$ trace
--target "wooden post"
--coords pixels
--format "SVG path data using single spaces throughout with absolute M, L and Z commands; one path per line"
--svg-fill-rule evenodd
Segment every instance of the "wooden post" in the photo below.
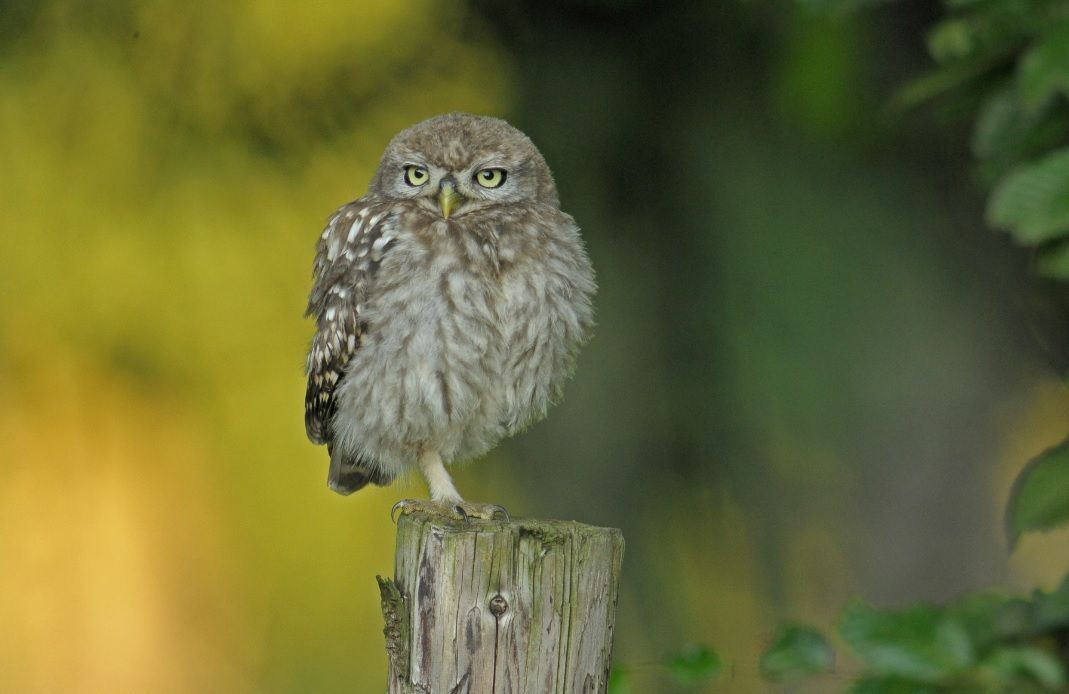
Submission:
M 556 520 L 457 521 L 416 511 L 399 518 L 394 581 L 379 578 L 389 662 L 388 694 L 597 694 L 606 691 L 610 667 L 618 587 L 624 544 L 621 531 Z

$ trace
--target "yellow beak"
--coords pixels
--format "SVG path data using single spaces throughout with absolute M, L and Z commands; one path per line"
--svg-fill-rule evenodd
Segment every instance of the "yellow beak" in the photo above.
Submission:
M 441 183 L 438 198 L 438 203 L 444 219 L 448 219 L 451 213 L 462 197 L 456 191 L 452 181 L 447 180 Z

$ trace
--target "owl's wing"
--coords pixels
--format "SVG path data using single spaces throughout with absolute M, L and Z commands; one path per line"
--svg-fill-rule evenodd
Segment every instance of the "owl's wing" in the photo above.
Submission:
M 317 327 L 307 359 L 308 379 L 305 402 L 305 421 L 308 438 L 315 444 L 332 443 L 332 419 L 336 410 L 335 391 L 345 374 L 345 367 L 363 341 L 366 324 L 360 317 L 368 290 L 384 254 L 393 243 L 393 236 L 389 229 L 392 217 L 390 206 L 362 198 L 341 207 L 330 219 L 318 242 L 313 268 L 314 281 L 305 315 L 316 317 Z

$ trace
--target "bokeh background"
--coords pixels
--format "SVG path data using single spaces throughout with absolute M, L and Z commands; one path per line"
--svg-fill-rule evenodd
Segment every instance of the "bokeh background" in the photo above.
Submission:
M 461 110 L 504 116 L 535 139 L 556 173 L 564 208 L 580 221 L 599 275 L 598 330 L 562 403 L 546 421 L 456 475 L 468 497 L 501 503 L 519 515 L 568 518 L 622 528 L 628 541 L 615 652 L 639 691 L 671 691 L 654 662 L 694 641 L 713 645 L 727 660 L 720 691 L 767 691 L 757 675 L 757 656 L 781 621 L 802 620 L 826 627 L 853 596 L 890 607 L 996 584 L 1012 591 L 1051 585 L 1067 566 L 1066 533 L 1027 538 L 1008 555 L 999 520 L 1009 484 L 1026 459 L 1065 437 L 1069 403 L 1042 288 L 1030 276 L 1028 255 L 983 224 L 984 192 L 971 175 L 967 127 L 953 118 L 887 108 L 894 91 L 928 66 L 922 35 L 941 12 L 933 3 L 899 2 L 855 14 L 822 13 L 809 4 L 760 0 L 698 3 L 459 0 L 267 2 L 4 0 L 0 9 L 0 690 L 14 692 L 375 692 L 384 687 L 385 663 L 375 575 L 392 572 L 394 500 L 424 493 L 419 483 L 339 497 L 325 487 L 326 454 L 304 440 L 302 364 L 312 325 L 302 319 L 314 243 L 331 210 L 363 193 L 386 141 L 399 129 L 433 114 Z

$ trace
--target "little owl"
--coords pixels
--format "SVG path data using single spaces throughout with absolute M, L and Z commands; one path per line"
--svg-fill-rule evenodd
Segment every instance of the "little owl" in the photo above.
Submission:
M 329 486 L 346 495 L 370 483 L 384 485 L 419 465 L 435 505 L 482 516 L 487 509 L 462 502 L 445 465 L 481 455 L 502 439 L 543 418 L 561 390 L 592 327 L 593 272 L 573 218 L 561 211 L 551 172 L 538 150 L 524 134 L 500 119 L 458 113 L 433 117 L 397 134 L 386 149 L 366 195 L 341 207 L 330 219 L 317 244 L 313 285 L 306 314 L 316 316 L 317 328 L 307 360 L 306 429 L 312 443 L 326 444 L 330 455 Z

